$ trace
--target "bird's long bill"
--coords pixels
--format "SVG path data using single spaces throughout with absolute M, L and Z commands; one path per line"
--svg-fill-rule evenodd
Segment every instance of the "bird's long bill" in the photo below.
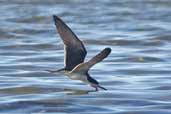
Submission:
M 98 87 L 104 90 L 108 90 L 107 89 L 99 85 L 96 87 Z

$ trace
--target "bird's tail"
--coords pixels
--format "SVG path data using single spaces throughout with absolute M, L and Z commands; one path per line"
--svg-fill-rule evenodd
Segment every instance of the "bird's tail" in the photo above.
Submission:
M 66 69 L 64 68 L 56 70 L 44 70 L 50 72 L 51 73 L 60 72 Z

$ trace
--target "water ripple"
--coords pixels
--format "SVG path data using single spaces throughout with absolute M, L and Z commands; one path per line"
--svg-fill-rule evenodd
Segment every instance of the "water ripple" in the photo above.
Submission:
M 84 1 L 72 0 L 24 0 L 14 0 L 9 2 L 9 0 L 0 0 L 0 11 L 1 15 L 0 20 L 0 60 L 0 110 L 2 114 L 13 113 L 56 113 L 67 114 L 65 113 L 82 114 L 133 114 L 171 114 L 171 99 L 170 95 L 171 89 L 171 68 L 171 33 L 170 21 L 171 5 L 170 0 L 154 0 L 156 1 L 148 0 L 138 1 L 124 0 L 120 1 L 108 0 L 101 1 L 93 0 L 95 1 L 88 0 Z M 104 48 L 107 47 L 112 47 L 112 52 L 109 57 L 99 64 L 95 65 L 90 72 L 91 76 L 99 81 L 101 85 L 109 90 L 103 91 L 95 92 L 93 88 L 78 81 L 73 81 L 64 75 L 59 73 L 53 74 L 45 71 L 51 69 L 58 69 L 63 67 L 63 45 L 55 28 L 52 16 L 54 14 L 60 16 L 73 30 L 84 43 L 88 52 L 86 61 L 90 59 Z

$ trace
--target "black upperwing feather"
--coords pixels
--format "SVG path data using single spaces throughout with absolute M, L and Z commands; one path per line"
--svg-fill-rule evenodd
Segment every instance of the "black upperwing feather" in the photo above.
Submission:
M 63 40 L 65 52 L 64 65 L 65 63 L 65 70 L 69 70 L 69 71 L 71 70 L 77 65 L 83 62 L 84 62 L 85 57 L 87 53 L 85 48 L 83 44 L 73 32 L 60 18 L 54 15 L 53 16 L 53 17 L 56 27 L 61 38 Z

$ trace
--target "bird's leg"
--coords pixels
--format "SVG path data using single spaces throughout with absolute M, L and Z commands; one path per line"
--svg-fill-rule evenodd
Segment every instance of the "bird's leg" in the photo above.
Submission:
M 93 86 L 91 86 L 95 88 L 95 91 L 98 91 L 98 87 Z
M 98 87 L 95 87 L 96 91 L 98 91 Z
M 98 91 L 98 86 L 97 86 L 93 84 L 90 85 L 94 88 L 95 88 L 95 91 Z
M 92 84 L 90 85 L 96 89 L 96 91 L 99 91 L 98 87 L 99 88 L 104 90 L 108 90 L 107 89 L 99 85 Z

